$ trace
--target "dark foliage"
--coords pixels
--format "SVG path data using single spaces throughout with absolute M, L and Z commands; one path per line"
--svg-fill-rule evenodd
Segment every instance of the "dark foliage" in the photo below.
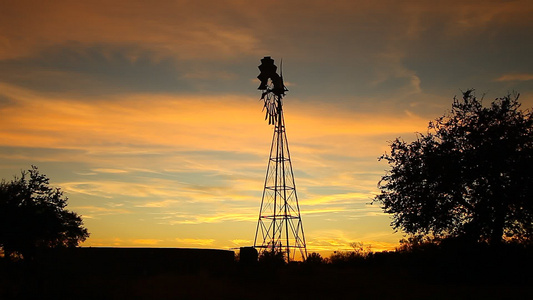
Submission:
M 259 256 L 258 260 L 261 265 L 267 266 L 278 267 L 284 265 L 286 262 L 285 257 L 285 253 L 280 251 L 263 251 Z
M 448 237 L 458 237 L 495 244 L 511 240 L 527 243 L 533 241 L 533 112 L 520 110 L 519 95 L 515 94 L 496 99 L 488 107 L 484 107 L 472 90 L 467 90 L 461 99 L 454 98 L 451 112 L 430 123 L 427 134 L 419 134 L 417 140 L 409 144 L 399 138 L 391 142 L 391 153 L 380 157 L 388 162 L 391 168 L 378 184 L 381 192 L 373 201 L 381 204 L 386 213 L 392 214 L 393 219 L 392 226 L 414 236 L 421 236 L 427 239 L 440 239 Z
M 0 183 L 0 246 L 6 257 L 21 257 L 25 259 L 34 258 L 40 251 L 51 248 L 76 246 L 90 236 L 79 215 L 66 209 L 68 199 L 59 188 L 53 188 L 49 186 L 49 179 L 38 171 L 37 167 L 33 166 L 30 170 L 22 172 L 21 177 L 8 182 L 3 179 Z
M 329 258 L 329 262 L 333 265 L 343 266 L 344 265 L 356 265 L 361 263 L 365 261 L 366 257 L 359 255 L 355 252 L 351 251 L 335 251 Z
M 319 265 L 325 263 L 325 259 L 318 253 L 314 252 L 311 253 L 310 252 L 305 261 L 306 264 L 315 265 Z

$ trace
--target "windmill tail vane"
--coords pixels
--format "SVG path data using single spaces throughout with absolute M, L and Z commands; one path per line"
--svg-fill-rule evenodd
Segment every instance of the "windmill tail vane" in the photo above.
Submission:
M 287 90 L 288 92 L 288 90 L 284 84 L 283 77 L 283 61 L 281 58 L 280 65 L 280 83 L 283 88 L 283 96 Z

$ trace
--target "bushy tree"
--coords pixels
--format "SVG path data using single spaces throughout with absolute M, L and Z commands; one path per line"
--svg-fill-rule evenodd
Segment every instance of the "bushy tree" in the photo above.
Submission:
M 482 100 L 477 99 L 472 89 L 463 93 L 462 99 L 454 98 L 451 112 L 430 123 L 426 134 L 419 134 L 415 141 L 408 143 L 399 138 L 390 143 L 391 152 L 379 158 L 388 161 L 390 168 L 378 184 L 381 192 L 373 201 L 381 204 L 385 212 L 392 215 L 392 227 L 410 234 L 432 238 L 458 237 L 495 244 L 510 239 L 531 243 L 533 236 L 533 112 L 520 109 L 519 93 L 496 99 L 487 107 L 482 105 Z
M 325 261 L 325 260 L 319 253 L 313 252 L 311 254 L 310 252 L 305 261 L 306 264 L 317 265 L 323 264 Z
M 84 241 L 89 235 L 87 229 L 83 227 L 83 222 L 79 215 L 66 209 L 68 199 L 59 188 L 53 188 L 49 186 L 49 179 L 38 171 L 37 167 L 33 166 L 29 171 L 23 171 L 20 178 L 15 177 L 12 181 L 1 180 L 0 185 L 0 246 L 6 256 L 19 255 L 26 259 L 33 258 L 40 249 L 62 247 L 73 247 Z

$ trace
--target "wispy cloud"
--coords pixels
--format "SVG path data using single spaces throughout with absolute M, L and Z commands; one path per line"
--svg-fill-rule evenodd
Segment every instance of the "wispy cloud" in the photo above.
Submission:
M 533 74 L 529 73 L 513 73 L 511 74 L 504 74 L 501 76 L 495 79 L 495 81 L 505 82 L 510 81 L 528 81 L 533 80 Z
M 227 213 L 226 212 L 213 215 L 176 215 L 171 219 L 165 220 L 164 224 L 176 225 L 183 224 L 191 224 L 214 223 L 218 223 L 230 221 L 238 221 L 257 222 L 257 214 L 247 213 Z
M 330 205 L 342 203 L 370 202 L 372 198 L 372 194 L 356 193 L 346 193 L 344 194 L 335 194 L 319 196 L 315 198 L 307 199 L 305 201 L 305 205 L 312 205 L 310 206 L 317 205 L 330 204 Z
M 184 245 L 188 245 L 207 246 L 212 245 L 215 241 L 215 239 L 205 239 L 187 238 L 176 238 L 175 241 L 180 244 Z
M 160 201 L 153 201 L 140 204 L 136 204 L 135 207 L 150 208 L 156 208 L 167 207 L 179 204 L 180 202 L 181 201 L 171 200 L 164 200 Z
M 73 210 L 81 214 L 84 219 L 89 219 L 98 218 L 102 216 L 113 215 L 124 214 L 128 214 L 132 213 L 131 211 L 126 209 L 109 207 L 99 206 L 76 206 L 70 207 L 69 205 L 69 209 Z
M 237 246 L 249 246 L 253 244 L 253 242 L 252 240 L 242 239 L 235 239 L 230 241 Z
M 159 243 L 163 241 L 159 239 L 133 239 L 135 240 L 130 241 L 135 244 L 146 245 L 154 246 L 159 244 Z
M 106 173 L 119 174 L 128 173 L 128 171 L 123 169 L 116 169 L 100 168 L 96 168 L 91 170 L 97 173 Z

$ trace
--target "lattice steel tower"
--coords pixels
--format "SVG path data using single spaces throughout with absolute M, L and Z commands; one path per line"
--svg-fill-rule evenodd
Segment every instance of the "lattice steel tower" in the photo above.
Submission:
M 264 57 L 261 61 L 259 78 L 261 83 L 258 89 L 263 91 L 261 98 L 264 102 L 263 110 L 267 112 L 264 118 L 269 120 L 269 125 L 275 125 L 270 152 L 261 204 L 255 237 L 254 246 L 260 254 L 265 251 L 282 252 L 287 262 L 297 260 L 305 260 L 307 256 L 306 245 L 296 190 L 288 143 L 285 128 L 282 99 L 287 90 L 284 85 L 282 75 L 276 73 L 277 68 L 270 57 Z

